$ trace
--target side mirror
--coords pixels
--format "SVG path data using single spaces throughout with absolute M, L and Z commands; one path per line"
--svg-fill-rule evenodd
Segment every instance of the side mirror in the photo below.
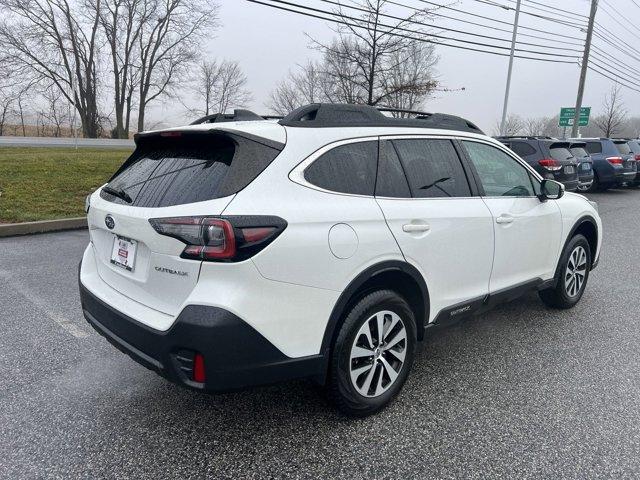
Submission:
M 541 191 L 540 200 L 556 200 L 560 198 L 564 195 L 565 191 L 564 185 L 556 181 L 552 180 L 544 179 L 541 183 Z

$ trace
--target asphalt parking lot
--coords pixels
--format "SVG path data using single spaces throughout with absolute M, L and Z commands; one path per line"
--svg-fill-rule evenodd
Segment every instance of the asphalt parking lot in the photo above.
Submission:
M 357 421 L 336 414 L 310 382 L 302 381 L 214 397 L 191 392 L 171 384 L 131 361 L 88 327 L 82 318 L 76 284 L 77 264 L 88 239 L 85 231 L 0 239 L 0 478 L 284 478 L 630 478 L 640 476 L 640 190 L 618 190 L 590 196 L 599 203 L 606 233 L 600 265 L 592 274 L 583 302 L 569 312 L 548 311 L 534 294 L 431 336 L 420 348 L 409 380 L 399 398 L 381 414 Z

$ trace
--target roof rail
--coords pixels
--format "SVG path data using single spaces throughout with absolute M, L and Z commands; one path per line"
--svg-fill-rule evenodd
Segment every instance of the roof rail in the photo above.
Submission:
M 202 117 L 191 123 L 191 125 L 195 125 L 209 123 L 215 123 L 239 121 L 258 121 L 276 119 L 282 119 L 282 116 L 268 115 L 261 116 L 249 110 L 243 109 L 234 109 L 234 114 L 218 113 Z
M 559 140 L 558 138 L 549 136 L 524 135 L 523 135 L 507 135 L 503 136 L 499 136 L 493 137 L 498 140 L 506 139 L 504 140 L 511 139 L 519 139 L 542 140 L 552 140 L 556 141 Z
M 296 109 L 279 121 L 282 126 L 315 128 L 332 127 L 404 127 L 442 129 L 464 131 L 480 134 L 484 134 L 476 125 L 463 118 L 451 115 L 421 112 L 412 110 L 395 109 L 388 107 L 382 107 L 378 108 L 366 105 L 314 103 Z M 416 118 L 397 118 L 386 116 L 381 112 L 396 112 L 414 114 Z

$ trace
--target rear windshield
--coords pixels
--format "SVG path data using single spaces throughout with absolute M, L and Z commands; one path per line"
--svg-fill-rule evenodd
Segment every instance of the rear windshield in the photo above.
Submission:
M 614 142 L 617 149 L 619 153 L 623 155 L 630 154 L 631 152 L 629 145 L 625 142 Z
M 570 150 L 573 155 L 578 158 L 585 157 L 589 155 L 587 151 L 586 151 L 584 147 L 572 147 Z
M 275 158 L 280 152 L 283 146 L 274 142 L 256 140 L 234 134 L 214 133 L 209 132 L 175 137 L 163 137 L 141 138 L 135 151 L 109 182 L 109 187 L 114 190 L 124 191 L 131 199 L 131 204 L 119 197 L 103 191 L 101 197 L 111 202 L 143 207 L 163 207 L 198 202 L 227 196 L 236 193 L 245 187 L 259 175 Z
M 564 147 L 551 147 L 550 150 L 551 157 L 556 160 L 561 161 L 570 160 L 573 156 L 569 149 Z
M 636 141 L 629 141 L 628 144 L 629 146 L 631 151 L 635 154 L 640 154 L 640 143 Z

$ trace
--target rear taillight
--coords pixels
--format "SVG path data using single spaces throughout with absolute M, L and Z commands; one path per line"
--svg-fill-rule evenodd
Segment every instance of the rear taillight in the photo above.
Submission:
M 538 162 L 541 166 L 550 171 L 557 171 L 561 170 L 562 166 L 554 159 L 553 159 L 547 158 L 549 159 L 543 159 Z
M 605 159 L 611 164 L 614 165 L 620 165 L 623 163 L 623 159 L 620 157 L 609 157 Z
M 177 217 L 149 219 L 150 224 L 159 234 L 169 236 L 184 242 L 186 246 L 181 254 L 181 258 L 209 261 L 240 261 L 249 258 L 257 253 L 274 240 L 284 229 L 287 225 L 285 221 L 278 217 L 264 216 L 235 216 L 231 217 Z
M 635 158 L 636 161 L 640 161 L 640 155 L 636 154 L 634 158 Z

